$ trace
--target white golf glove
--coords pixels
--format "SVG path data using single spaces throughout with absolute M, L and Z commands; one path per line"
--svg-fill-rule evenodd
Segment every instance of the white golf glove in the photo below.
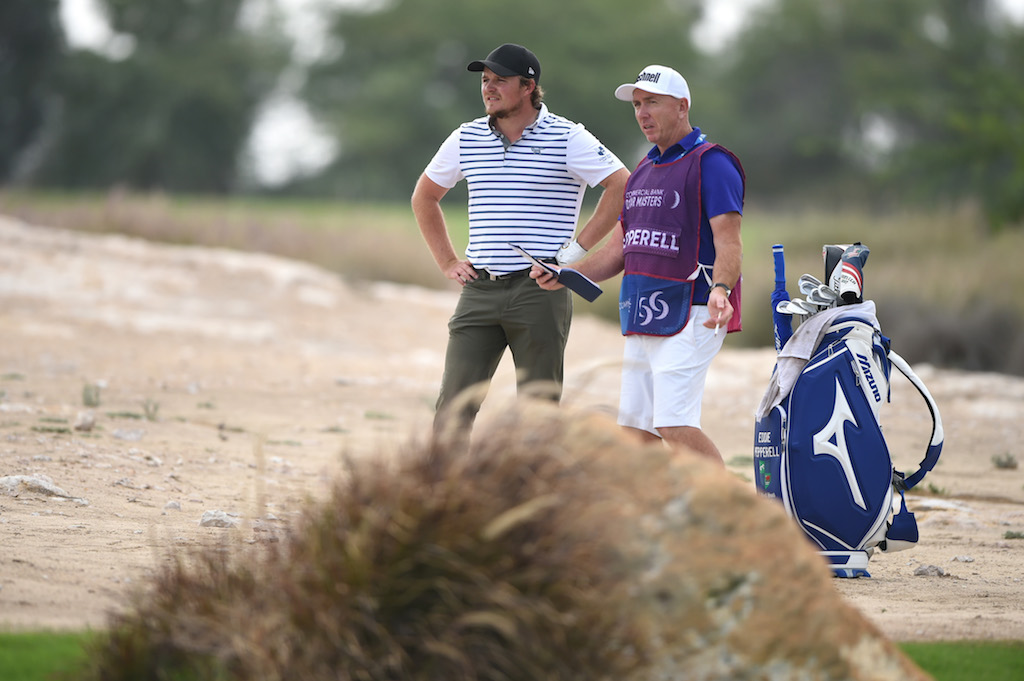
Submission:
M 562 266 L 571 265 L 584 257 L 587 251 L 574 239 L 565 243 L 558 251 L 556 255 L 557 265 Z

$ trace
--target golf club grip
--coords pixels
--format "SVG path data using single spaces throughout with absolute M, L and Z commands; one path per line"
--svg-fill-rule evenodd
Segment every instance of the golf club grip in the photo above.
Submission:
M 775 244 L 772 248 L 773 252 L 774 264 L 775 284 L 778 289 L 780 285 L 785 288 L 786 279 L 785 272 L 785 265 L 784 248 L 782 244 Z

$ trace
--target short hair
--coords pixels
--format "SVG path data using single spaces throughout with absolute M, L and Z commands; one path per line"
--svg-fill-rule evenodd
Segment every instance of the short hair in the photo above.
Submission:
M 543 89 L 538 82 L 531 78 L 520 76 L 521 85 L 525 86 L 532 81 L 535 85 L 535 88 L 531 94 L 531 104 L 536 109 L 540 109 L 545 94 Z

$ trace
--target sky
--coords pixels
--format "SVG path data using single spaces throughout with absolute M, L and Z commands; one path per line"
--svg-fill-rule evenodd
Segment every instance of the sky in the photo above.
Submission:
M 267 186 L 279 185 L 291 178 L 320 169 L 334 158 L 338 150 L 338 142 L 319 126 L 302 104 L 289 93 L 289 83 L 295 81 L 286 77 L 280 92 L 264 104 L 246 152 L 253 161 L 254 176 L 257 183 Z M 131 41 L 113 34 L 103 17 L 96 0 L 61 0 L 61 18 L 70 44 L 74 47 L 95 49 L 117 59 L 131 53 Z M 295 56 L 301 62 L 309 62 L 326 48 L 323 28 L 316 15 L 315 6 L 326 3 L 339 5 L 369 2 L 373 0 L 279 0 L 287 11 L 285 28 L 295 40 Z M 741 25 L 748 10 L 768 0 L 706 0 L 707 12 L 703 24 L 697 28 L 701 33 L 701 42 L 713 51 L 722 47 Z M 1015 23 L 1024 23 L 1024 0 L 998 0 L 1008 18 Z

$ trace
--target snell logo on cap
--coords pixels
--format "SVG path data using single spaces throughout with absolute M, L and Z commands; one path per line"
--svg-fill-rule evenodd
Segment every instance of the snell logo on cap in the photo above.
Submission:
M 637 78 L 636 81 L 637 83 L 642 82 L 646 82 L 657 83 L 660 79 L 661 73 L 642 72 Z

